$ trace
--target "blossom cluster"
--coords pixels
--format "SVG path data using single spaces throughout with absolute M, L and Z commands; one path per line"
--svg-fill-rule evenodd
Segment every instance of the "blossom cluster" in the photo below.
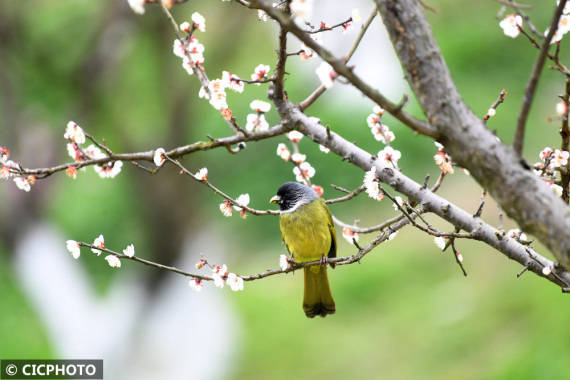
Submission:
M 201 269 L 205 266 L 208 266 L 212 272 L 212 278 L 216 287 L 223 288 L 226 283 L 233 291 L 243 291 L 244 287 L 244 281 L 239 275 L 229 272 L 227 267 L 225 264 L 221 265 L 210 265 L 206 259 L 202 258 L 199 262 L 195 264 L 196 269 Z M 200 278 L 194 277 L 189 281 L 189 285 L 194 291 L 199 292 L 202 290 L 203 282 Z
M 248 193 L 242 194 L 235 200 L 238 205 L 232 205 L 232 201 L 228 200 L 223 201 L 219 206 L 220 210 L 223 215 L 227 217 L 231 217 L 233 213 L 233 210 L 239 212 L 242 219 L 246 219 L 246 212 L 245 208 L 249 205 L 250 201 L 250 197 Z
M 256 112 L 247 115 L 247 120 L 245 128 L 247 132 L 261 132 L 269 130 L 269 125 L 265 118 L 265 114 L 270 110 L 271 106 L 269 103 L 259 100 L 255 100 L 250 103 L 250 108 Z
M 35 183 L 36 179 L 35 175 L 21 176 L 16 176 L 14 172 L 18 172 L 22 169 L 19 164 L 9 159 L 10 155 L 10 151 L 5 147 L 0 146 L 0 179 L 6 179 L 12 178 L 17 187 L 21 190 L 28 192 L 31 190 L 31 186 Z
M 384 113 L 384 109 L 377 105 L 373 107 L 373 112 L 367 118 L 367 123 L 375 139 L 385 144 L 388 144 L 395 140 L 395 135 L 387 126 L 382 123 L 382 117 Z
M 564 35 L 570 31 L 570 3 L 566 3 L 554 34 L 551 40 L 551 43 L 555 43 L 560 42 Z M 549 27 L 545 31 L 545 36 L 549 31 Z M 557 0 L 557 5 L 559 4 L 560 0 Z
M 521 16 L 513 14 L 508 14 L 504 19 L 499 22 L 499 25 L 505 35 L 515 39 L 520 33 L 520 30 L 523 26 L 523 20 Z
M 97 146 L 92 144 L 84 148 L 82 146 L 86 141 L 85 133 L 79 125 L 72 121 L 69 121 L 67 125 L 64 137 L 68 142 L 67 145 L 67 151 L 69 155 L 75 162 L 79 163 L 88 160 L 94 160 L 106 158 L 106 154 Z M 94 165 L 94 171 L 102 178 L 114 178 L 122 171 L 123 161 L 108 161 L 110 162 Z M 66 171 L 67 175 L 72 178 L 75 179 L 77 175 L 77 168 L 73 165 L 69 165 Z
M 292 153 L 284 143 L 279 143 L 275 154 L 285 161 L 290 161 L 294 164 L 293 173 L 295 175 L 296 181 L 309 185 L 311 178 L 315 176 L 316 170 L 306 159 L 306 155 L 299 152 Z M 287 137 L 292 144 L 296 147 L 299 142 L 303 137 L 303 134 L 295 130 L 288 132 Z M 322 195 L 324 190 L 321 186 L 312 185 L 312 188 L 320 195 Z M 328 153 L 329 149 L 323 146 L 318 146 L 323 153 Z
M 561 171 L 568 172 L 568 161 L 570 154 L 569 152 L 549 147 L 545 147 L 539 154 L 540 161 L 535 163 L 533 167 L 534 173 L 543 179 L 552 189 L 558 196 L 562 196 L 563 188 L 556 183 L 561 183 Z
M 78 259 L 80 256 L 80 248 L 82 244 L 74 240 L 66 240 L 66 247 L 68 251 L 74 259 Z M 101 256 L 102 251 L 105 247 L 105 243 L 104 236 L 101 234 L 93 240 L 91 251 L 98 256 Z M 121 268 L 121 262 L 119 256 L 112 254 L 108 254 L 105 258 L 109 266 L 113 268 Z M 134 244 L 130 244 L 123 250 L 123 254 L 125 257 L 132 258 L 135 256 Z
M 367 124 L 376 140 L 386 144 L 386 147 L 378 152 L 377 156 L 383 164 L 398 169 L 398 162 L 401 157 L 401 152 L 391 147 L 390 143 L 395 140 L 395 135 L 387 126 L 382 123 L 382 117 L 384 113 L 384 109 L 378 105 L 374 105 L 372 114 L 369 114 L 366 120 Z M 380 201 L 383 199 L 383 195 L 380 191 L 376 174 L 376 169 L 374 166 L 365 174 L 363 182 L 365 186 L 367 194 L 373 199 Z
M 435 142 L 436 147 L 438 148 L 438 152 L 434 156 L 434 160 L 436 164 L 444 174 L 454 174 L 453 163 L 450 156 L 445 152 L 442 144 Z

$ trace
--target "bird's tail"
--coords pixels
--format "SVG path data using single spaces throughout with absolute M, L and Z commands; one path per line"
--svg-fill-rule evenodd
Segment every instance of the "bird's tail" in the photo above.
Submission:
M 335 304 L 329 284 L 326 267 L 322 266 L 312 266 L 304 268 L 304 290 L 303 309 L 307 317 L 312 318 L 318 315 L 324 317 L 328 314 L 334 314 L 336 310 Z

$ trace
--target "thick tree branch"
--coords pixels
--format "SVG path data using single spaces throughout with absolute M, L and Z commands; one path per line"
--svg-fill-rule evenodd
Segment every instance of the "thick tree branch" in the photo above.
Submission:
M 570 209 L 544 182 L 533 173 L 525 162 L 521 160 L 511 147 L 504 145 L 464 103 L 456 88 L 426 19 L 416 0 L 376 0 L 393 44 L 402 64 L 405 74 L 430 122 L 438 131 L 446 150 L 461 167 L 467 168 L 480 185 L 492 195 L 506 213 L 517 222 L 523 230 L 534 235 L 553 252 L 556 257 L 566 268 L 570 268 Z
M 283 120 L 290 128 L 298 130 L 314 141 L 326 146 L 339 156 L 345 157 L 348 161 L 366 171 L 374 167 L 378 178 L 399 192 L 407 196 L 411 203 L 416 203 L 422 206 L 426 211 L 434 213 L 452 224 L 456 227 L 469 233 L 476 239 L 485 243 L 512 259 L 525 266 L 538 275 L 544 277 L 562 287 L 567 287 L 570 282 L 570 273 L 561 268 L 557 268 L 553 262 L 537 254 L 530 255 L 527 247 L 514 239 L 504 236 L 498 230 L 443 198 L 435 194 L 398 171 L 386 166 L 372 155 L 346 140 L 336 133 L 327 131 L 325 127 L 301 112 L 296 105 L 286 101 L 275 104 Z M 544 275 L 541 270 L 545 267 L 555 268 L 550 275 Z

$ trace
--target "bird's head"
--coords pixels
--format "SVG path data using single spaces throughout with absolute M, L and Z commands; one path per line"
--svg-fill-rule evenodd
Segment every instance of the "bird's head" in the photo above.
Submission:
M 288 211 L 290 212 L 295 210 L 299 207 L 312 201 L 318 197 L 318 194 L 311 188 L 305 185 L 295 182 L 287 182 L 279 187 L 276 195 L 270 199 L 270 203 L 275 203 L 279 205 L 281 211 Z

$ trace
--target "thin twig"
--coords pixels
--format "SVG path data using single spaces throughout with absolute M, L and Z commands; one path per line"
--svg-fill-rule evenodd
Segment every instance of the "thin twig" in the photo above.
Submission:
M 527 83 L 520 113 L 519 113 L 513 145 L 515 151 L 520 157 L 522 154 L 526 124 L 526 123 L 536 88 L 538 84 L 541 72 L 545 62 L 550 45 L 550 43 L 558 27 L 558 24 L 567 0 L 561 0 L 557 7 L 550 24 L 549 31 L 541 47 L 539 55 L 535 63 L 530 77 Z

